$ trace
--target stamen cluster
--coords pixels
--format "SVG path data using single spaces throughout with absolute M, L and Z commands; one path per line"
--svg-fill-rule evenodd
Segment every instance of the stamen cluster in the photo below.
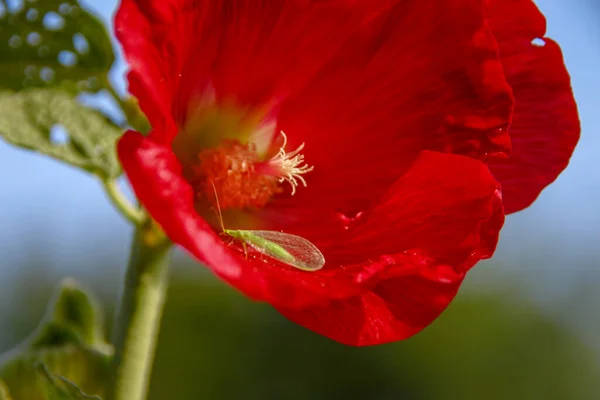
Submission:
M 198 165 L 193 167 L 192 182 L 197 189 L 197 196 L 202 200 L 206 200 L 214 206 L 216 201 L 214 191 L 218 193 L 221 202 L 220 206 L 223 210 L 231 208 L 242 209 L 249 207 L 264 207 L 272 196 L 283 191 L 280 184 L 287 181 L 292 189 L 290 195 L 294 195 L 300 183 L 306 187 L 307 183 L 302 175 L 313 170 L 313 167 L 305 164 L 304 157 L 300 152 L 304 149 L 304 143 L 291 153 L 286 153 L 287 137 L 282 131 L 283 143 L 276 155 L 266 161 L 260 160 L 254 143 L 243 144 L 236 140 L 226 140 L 220 146 L 202 151 L 198 156 Z
M 291 195 L 294 195 L 298 186 L 300 181 L 305 188 L 307 185 L 306 181 L 302 175 L 313 170 L 315 166 L 302 165 L 304 162 L 304 155 L 300 153 L 304 148 L 305 144 L 303 143 L 295 150 L 289 153 L 284 152 L 287 144 L 287 137 L 283 131 L 280 131 L 284 141 L 277 154 L 268 161 L 268 165 L 275 171 L 275 175 L 279 177 L 279 182 L 281 183 L 285 181 L 291 185 L 292 191 Z

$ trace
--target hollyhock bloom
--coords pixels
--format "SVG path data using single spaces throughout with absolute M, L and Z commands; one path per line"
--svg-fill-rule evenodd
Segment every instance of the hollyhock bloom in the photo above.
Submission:
M 118 143 L 119 156 L 139 200 L 172 240 L 183 247 L 223 279 L 253 299 L 269 302 L 289 319 L 330 338 L 350 345 L 370 345 L 408 338 L 431 323 L 451 302 L 470 267 L 493 254 L 506 211 L 514 212 L 526 207 L 566 167 L 579 135 L 578 116 L 560 50 L 545 34 L 544 18 L 530 0 L 123 0 L 116 17 L 116 30 L 131 68 L 129 76 L 130 91 L 137 97 L 153 128 L 148 136 L 129 130 Z M 217 200 L 227 229 L 263 230 L 293 234 L 312 242 L 325 257 L 325 266 L 316 272 L 305 272 L 262 251 L 222 235 Z

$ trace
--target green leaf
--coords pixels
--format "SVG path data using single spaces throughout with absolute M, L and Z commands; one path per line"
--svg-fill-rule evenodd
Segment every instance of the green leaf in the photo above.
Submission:
M 88 399 L 100 400 L 100 397 L 96 396 L 88 396 L 74 383 L 63 377 L 51 373 L 43 363 L 38 364 L 38 371 L 45 380 L 48 400 L 84 400 Z
M 69 94 L 59 89 L 29 89 L 17 93 L 9 92 L 0 92 L 0 134 L 8 143 L 45 154 L 98 175 L 105 179 L 120 176 L 121 168 L 116 156 L 115 143 L 122 132 L 111 123 L 107 118 L 96 111 L 85 107 Z
M 107 74 L 114 61 L 113 49 L 108 32 L 100 20 L 82 8 L 77 0 L 32 0 L 14 1 L 0 0 L 0 88 L 19 90 L 29 87 L 41 87 L 53 85 L 66 85 L 77 91 L 86 91 L 95 92 L 107 86 Z
M 65 278 L 57 286 L 53 299 L 48 307 L 46 315 L 39 327 L 28 342 L 28 347 L 32 349 L 61 346 L 67 344 L 82 345 L 103 350 L 109 345 L 104 338 L 104 320 L 101 306 L 94 296 L 76 281 L 71 278 Z
M 112 357 L 104 353 L 81 346 L 68 344 L 60 346 L 34 350 L 20 348 L 3 357 L 0 367 L 0 378 L 3 379 L 14 399 L 41 400 L 48 400 L 45 379 L 39 374 L 38 367 L 41 362 L 54 374 L 64 377 L 70 381 L 76 383 L 85 393 L 99 395 L 103 394 L 110 377 L 112 369 Z
M 80 285 L 72 279 L 67 278 L 59 284 L 49 305 L 45 316 L 37 330 L 26 340 L 14 349 L 0 357 L 0 377 L 9 389 L 15 399 L 40 400 L 52 399 L 47 392 L 47 383 L 39 373 L 40 362 L 52 373 L 77 384 L 88 393 L 102 394 L 111 372 L 113 347 L 105 341 L 103 333 L 103 316 L 98 301 Z M 64 381 L 61 385 L 67 385 Z
M 0 381 L 0 400 L 12 400 L 11 396 L 5 383 L 1 380 Z
M 59 284 L 52 309 L 50 309 L 52 321 L 59 325 L 67 327 L 76 332 L 81 339 L 82 343 L 91 346 L 95 346 L 99 344 L 106 344 L 103 338 L 104 324 L 102 312 L 99 302 L 78 283 L 74 279 L 66 278 Z

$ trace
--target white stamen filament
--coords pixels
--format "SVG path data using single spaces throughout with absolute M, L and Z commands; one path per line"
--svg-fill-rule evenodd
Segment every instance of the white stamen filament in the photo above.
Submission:
M 302 176 L 300 176 L 313 170 L 315 166 L 300 165 L 304 163 L 304 155 L 300 154 L 303 149 L 305 144 L 303 143 L 295 150 L 289 153 L 285 153 L 285 147 L 287 143 L 287 137 L 283 131 L 280 131 L 284 141 L 277 154 L 268 161 L 269 164 L 278 170 L 282 174 L 280 177 L 279 182 L 287 181 L 291 185 L 292 189 L 291 195 L 295 195 L 297 185 L 298 187 L 300 181 L 305 188 L 307 185 L 306 181 Z

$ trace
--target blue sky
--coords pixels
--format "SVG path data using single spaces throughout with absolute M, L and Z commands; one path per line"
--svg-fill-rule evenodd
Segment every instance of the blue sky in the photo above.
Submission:
M 600 81 L 597 77 L 600 65 L 600 34 L 595 13 L 591 12 L 589 0 L 539 0 L 538 5 L 548 18 L 548 35 L 560 43 L 573 80 L 574 91 L 579 105 L 583 129 L 582 138 L 569 167 L 554 184 L 546 190 L 531 208 L 508 218 L 495 260 L 473 270 L 471 287 L 481 281 L 495 281 L 499 285 L 510 285 L 515 281 L 524 286 L 532 293 L 553 300 L 560 299 L 561 294 L 584 281 L 600 283 L 597 256 L 597 248 L 600 242 L 600 214 L 598 203 L 600 192 L 600 170 L 596 164 L 600 153 L 600 137 L 597 133 L 600 127 Z M 126 256 L 130 230 L 105 200 L 98 184 L 93 178 L 58 163 L 25 151 L 12 148 L 0 140 L 0 255 L 0 274 L 6 279 L 13 267 L 32 253 L 32 244 L 62 273 L 80 273 L 80 262 L 88 254 L 102 252 L 114 257 L 115 265 L 106 268 L 118 268 Z M 116 4 L 116 0 L 88 0 L 83 2 L 109 22 Z M 124 64 L 119 60 L 112 72 L 112 79 L 124 90 Z M 502 269 L 491 267 L 502 264 Z

